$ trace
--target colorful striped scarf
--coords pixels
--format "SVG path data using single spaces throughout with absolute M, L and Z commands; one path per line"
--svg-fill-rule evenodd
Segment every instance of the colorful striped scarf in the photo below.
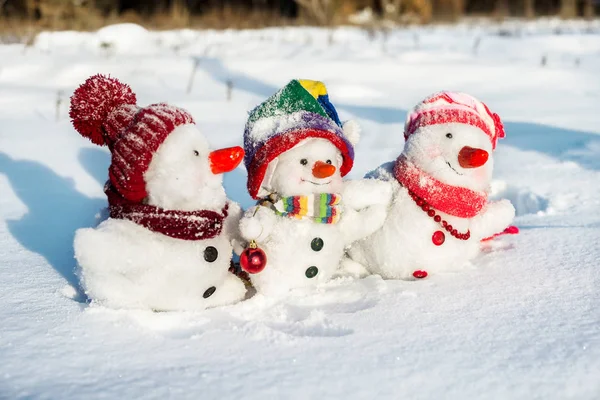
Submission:
M 305 196 L 298 196 L 282 197 L 273 202 L 269 201 L 270 208 L 274 210 L 276 214 L 290 218 L 303 219 L 308 219 L 317 223 L 334 224 L 338 222 L 340 217 L 340 211 L 338 206 L 341 201 L 341 196 L 337 194 L 322 193 Z

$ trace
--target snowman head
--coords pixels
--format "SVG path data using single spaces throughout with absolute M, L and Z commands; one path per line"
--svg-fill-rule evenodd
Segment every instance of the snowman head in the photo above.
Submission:
M 225 196 L 219 174 L 235 169 L 243 157 L 243 150 L 239 147 L 210 152 L 206 141 L 194 124 L 192 116 L 185 110 L 162 103 L 141 108 L 136 105 L 136 97 L 129 87 L 113 78 L 97 75 L 90 78 L 75 91 L 71 99 L 70 115 L 75 129 L 95 144 L 108 146 L 112 157 L 109 173 L 109 183 L 123 198 L 131 202 L 145 202 L 162 208 L 189 211 L 206 208 L 219 209 L 223 207 Z
M 245 162 L 248 173 L 248 189 L 251 196 L 257 200 L 272 193 L 287 196 L 339 191 L 342 179 L 352 168 L 354 156 L 354 147 L 359 137 L 359 128 L 352 120 L 342 125 L 334 107 L 329 101 L 325 86 L 320 81 L 294 80 L 250 112 L 244 135 Z
M 440 181 L 453 186 L 457 186 L 479 191 L 486 190 L 491 179 L 493 168 L 493 159 L 492 154 L 498 139 L 504 137 L 504 130 L 497 114 L 491 113 L 485 104 L 466 94 L 449 92 L 442 92 L 429 97 L 419 104 L 408 117 L 405 127 L 406 144 L 402 155 L 421 170 Z
M 310 138 L 301 142 L 293 148 L 283 153 L 270 163 L 263 185 L 272 192 L 285 196 L 305 195 L 316 193 L 333 193 L 340 192 L 342 187 L 342 176 L 340 170 L 343 160 L 342 154 L 337 147 L 327 140 L 318 138 Z
M 148 204 L 154 205 L 166 209 L 189 211 L 204 209 L 220 210 L 226 201 L 226 196 L 222 183 L 222 174 L 233 169 L 241 162 L 243 151 L 240 147 L 229 148 L 211 151 L 205 138 L 194 124 L 187 124 L 178 127 L 166 138 L 153 156 L 148 169 L 144 175 L 146 186 Z

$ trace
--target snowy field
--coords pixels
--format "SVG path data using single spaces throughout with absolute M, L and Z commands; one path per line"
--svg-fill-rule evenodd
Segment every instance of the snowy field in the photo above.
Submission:
M 562 23 L 547 21 L 538 23 L 408 29 L 370 36 L 359 29 L 280 29 L 215 32 L 181 31 L 149 33 L 136 26 L 110 27 L 96 33 L 49 33 L 40 35 L 33 46 L 0 45 L 0 398 L 81 399 L 149 398 L 238 399 L 388 398 L 399 399 L 599 399 L 600 387 L 600 23 Z M 109 73 L 132 86 L 141 105 L 164 101 L 189 109 L 214 147 L 241 144 L 246 112 L 294 77 L 324 80 L 343 119 L 356 118 L 364 127 L 352 178 L 398 156 L 403 146 L 402 129 L 407 110 L 428 94 L 442 89 L 466 91 L 478 97 L 504 118 L 507 136 L 497 148 L 494 193 L 514 201 L 521 234 L 496 240 L 462 273 L 432 276 L 424 281 L 386 281 L 375 275 L 361 280 L 337 279 L 314 292 L 298 292 L 281 302 L 257 296 L 236 305 L 199 313 L 162 313 L 118 311 L 88 305 L 76 287 L 72 242 L 75 229 L 92 226 L 106 202 L 102 190 L 109 162 L 108 152 L 89 143 L 73 130 L 68 119 L 68 97 L 77 85 L 96 72 Z M 229 195 L 246 207 L 253 204 L 245 193 L 245 171 L 240 167 L 225 178 Z M 189 94 L 190 75 L 197 64 Z

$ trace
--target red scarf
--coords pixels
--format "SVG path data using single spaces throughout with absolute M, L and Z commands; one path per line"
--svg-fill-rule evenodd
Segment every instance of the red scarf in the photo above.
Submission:
M 189 240 L 202 240 L 216 237 L 221 233 L 224 219 L 228 216 L 228 203 L 224 207 L 221 213 L 209 210 L 187 211 L 167 210 L 154 206 L 130 201 L 122 197 L 111 184 L 107 183 L 104 190 L 108 198 L 110 213 L 110 217 L 116 219 L 127 219 L 154 232 L 163 234 L 176 239 Z
M 397 160 L 394 169 L 394 174 L 398 182 L 424 200 L 432 207 L 440 211 L 450 215 L 462 218 L 471 218 L 476 216 L 487 203 L 487 193 L 476 191 L 462 187 L 454 186 L 442 182 L 421 170 L 414 164 L 401 155 Z

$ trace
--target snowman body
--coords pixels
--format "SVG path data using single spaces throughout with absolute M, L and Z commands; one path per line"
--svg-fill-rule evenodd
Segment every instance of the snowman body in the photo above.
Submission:
M 335 146 L 323 139 L 308 139 L 278 157 L 269 168 L 271 169 L 265 183 L 269 192 L 284 196 L 315 195 L 322 193 L 334 193 L 342 199 L 335 212 L 340 218 L 334 223 L 315 222 L 314 218 L 300 218 L 278 215 L 271 203 L 255 206 L 246 212 L 240 223 L 241 236 L 248 241 L 254 240 L 266 254 L 267 260 L 266 267 L 261 272 L 251 275 L 251 281 L 259 293 L 270 295 L 280 295 L 291 289 L 317 285 L 330 279 L 338 269 L 348 246 L 375 231 L 383 222 L 391 195 L 389 187 L 382 182 L 371 180 L 343 182 L 339 172 L 342 157 Z
M 335 225 L 318 224 L 310 221 L 302 220 L 296 220 L 276 215 L 272 232 L 265 240 L 260 242 L 260 246 L 266 254 L 268 262 L 264 271 L 251 276 L 252 282 L 258 292 L 270 295 L 276 295 L 284 293 L 293 288 L 311 286 L 328 281 L 336 270 L 343 254 L 346 243 L 342 240 L 339 227 Z
M 153 206 L 152 210 L 178 210 L 175 219 L 188 217 L 189 213 L 201 210 L 219 214 L 225 218 L 205 220 L 206 226 L 210 226 L 211 234 L 199 231 L 186 238 L 173 237 L 137 223 L 130 218 L 109 218 L 97 227 L 77 230 L 74 243 L 75 253 L 83 286 L 88 296 L 96 302 L 114 308 L 139 308 L 160 311 L 183 310 L 199 310 L 214 306 L 234 303 L 245 297 L 244 283 L 229 271 L 232 254 L 232 243 L 238 235 L 238 227 L 241 210 L 237 204 L 227 199 L 222 183 L 221 171 L 217 171 L 212 163 L 215 156 L 222 158 L 228 154 L 230 149 L 210 151 L 204 137 L 192 123 L 175 128 L 154 154 L 144 178 L 148 196 L 144 203 Z M 162 227 L 168 230 L 172 228 L 167 220 Z M 185 230 L 190 225 L 178 224 Z M 231 165 L 233 170 L 238 161 Z M 194 216 L 188 218 L 205 218 Z
M 480 252 L 480 240 L 506 229 L 514 217 L 515 209 L 507 200 L 485 203 L 481 209 L 473 211 L 467 201 L 465 205 L 470 215 L 465 217 L 458 212 L 447 213 L 428 204 L 439 198 L 447 198 L 449 202 L 454 200 L 448 193 L 456 189 L 480 194 L 485 200 L 493 169 L 492 146 L 487 135 L 476 127 L 458 123 L 426 125 L 416 130 L 407 141 L 403 152 L 397 161 L 384 164 L 369 176 L 389 184 L 394 195 L 383 226 L 370 236 L 354 244 L 349 252 L 352 259 L 362 264 L 372 273 L 379 274 L 386 278 L 411 279 L 419 276 L 419 272 L 425 271 L 429 274 L 462 269 Z M 413 179 L 408 179 L 414 190 L 431 194 L 431 196 L 415 197 L 414 192 L 398 178 L 396 170 L 399 162 L 408 166 L 404 170 L 418 171 Z
M 379 178 L 388 182 L 392 188 L 392 203 L 382 227 L 370 236 L 355 243 L 349 251 L 352 259 L 364 265 L 370 272 L 387 278 L 400 279 L 411 279 L 415 271 L 426 271 L 430 274 L 446 271 L 458 270 L 464 267 L 466 262 L 479 253 L 479 241 L 472 229 L 474 225 L 470 219 L 459 218 L 440 212 L 436 213 L 460 232 L 471 231 L 470 240 L 460 240 L 455 238 L 429 216 L 413 201 L 406 188 L 400 185 L 389 172 L 393 167 L 393 162 L 382 166 L 378 172 Z M 440 231 L 444 236 L 444 244 L 435 245 L 432 236 Z
M 243 283 L 229 271 L 232 248 L 226 231 L 212 239 L 190 241 L 172 238 L 160 233 L 153 232 L 131 221 L 111 218 L 103 222 L 95 229 L 80 229 L 75 236 L 75 254 L 81 268 L 80 273 L 83 280 L 85 290 L 89 297 L 106 306 L 116 308 L 142 308 L 160 311 L 183 310 L 200 310 L 212 306 L 235 303 L 244 297 L 245 291 Z

